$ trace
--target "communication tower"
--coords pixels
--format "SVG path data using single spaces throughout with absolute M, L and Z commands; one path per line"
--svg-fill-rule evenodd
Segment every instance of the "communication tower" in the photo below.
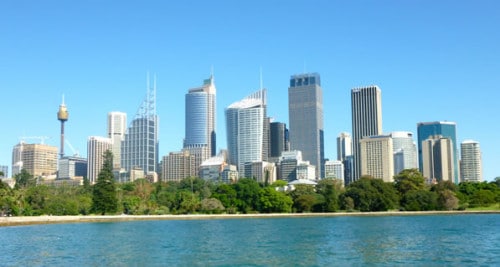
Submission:
M 62 97 L 62 103 L 60 104 L 59 109 L 57 113 L 57 117 L 58 119 L 61 123 L 61 127 L 60 146 L 60 157 L 61 159 L 64 155 L 64 124 L 68 119 L 68 111 L 64 102 L 64 94 Z

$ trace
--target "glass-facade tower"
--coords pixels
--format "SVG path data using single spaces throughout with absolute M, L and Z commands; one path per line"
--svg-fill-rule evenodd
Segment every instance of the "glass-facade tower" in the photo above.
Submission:
M 324 169 L 324 129 L 323 122 L 324 118 L 323 111 L 323 97 L 319 73 L 307 73 L 309 74 L 293 75 L 290 79 L 290 86 L 288 90 L 289 112 L 289 128 L 290 150 L 298 150 L 302 152 L 303 159 L 316 166 L 316 179 L 320 179 L 325 176 Z
M 265 137 L 265 129 L 264 125 L 266 121 L 266 90 L 262 89 L 250 95 L 238 102 L 233 103 L 225 110 L 227 137 L 228 154 L 229 164 L 236 165 L 241 177 L 243 177 L 245 163 L 248 163 L 263 160 L 263 155 L 267 155 Z
M 155 78 L 153 87 L 149 87 L 149 76 L 148 79 L 148 92 L 146 98 L 143 102 L 138 111 L 135 118 L 131 123 L 125 135 L 125 138 L 122 144 L 121 166 L 126 172 L 130 172 L 133 169 L 142 169 L 145 174 L 153 172 L 157 172 L 159 157 L 158 150 L 159 146 L 158 135 L 158 118 L 156 114 L 156 80 Z
M 436 121 L 434 122 L 421 122 L 417 124 L 418 146 L 419 168 L 422 173 L 423 171 L 422 144 L 422 142 L 434 136 L 440 136 L 451 139 L 452 144 L 453 162 L 453 177 L 452 181 L 457 184 L 459 183 L 459 170 L 457 145 L 456 132 L 456 122 L 440 121 Z
M 213 75 L 208 79 L 204 80 L 203 86 L 189 90 L 185 97 L 185 131 L 184 148 L 203 148 L 207 151 L 202 160 L 202 161 L 216 155 L 216 134 L 215 130 L 216 126 L 215 114 L 216 92 Z

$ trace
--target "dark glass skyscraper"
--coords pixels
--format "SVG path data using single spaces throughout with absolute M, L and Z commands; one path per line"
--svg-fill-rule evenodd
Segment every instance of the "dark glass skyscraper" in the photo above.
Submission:
M 290 79 L 290 86 L 288 92 L 289 110 L 290 150 L 301 150 L 303 159 L 316 166 L 316 178 L 320 179 L 324 177 L 324 155 L 323 98 L 319 73 L 307 73 L 309 74 L 293 75 Z
M 280 157 L 282 152 L 287 150 L 287 133 L 286 124 L 281 122 L 273 122 L 271 123 L 270 124 L 270 157 L 273 158 L 278 158 Z
M 440 136 L 442 137 L 451 139 L 452 143 L 453 155 L 453 182 L 457 184 L 459 183 L 459 170 L 457 145 L 456 132 L 456 122 L 440 121 L 436 121 L 434 122 L 421 122 L 417 124 L 418 144 L 419 170 L 423 172 L 422 142 L 432 137 Z

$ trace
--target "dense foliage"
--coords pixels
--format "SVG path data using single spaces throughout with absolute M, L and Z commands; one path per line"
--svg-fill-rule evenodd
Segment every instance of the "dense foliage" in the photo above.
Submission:
M 36 185 L 36 180 L 26 172 L 16 175 L 15 179 L 20 182 L 15 188 L 11 188 L 6 184 L 0 181 L 0 215 L 29 216 L 48 214 L 57 215 L 100 214 L 181 214 L 204 213 L 208 214 L 235 213 L 335 212 L 340 210 L 351 211 L 384 211 L 398 209 L 408 211 L 447 210 L 473 208 L 496 205 L 500 205 L 500 194 L 499 181 L 478 183 L 466 182 L 456 185 L 450 182 L 441 182 L 432 186 L 426 185 L 422 176 L 417 170 L 405 170 L 394 177 L 394 183 L 386 183 L 379 179 L 364 177 L 344 188 L 338 180 L 330 179 L 321 180 L 316 186 L 306 185 L 296 185 L 293 191 L 278 190 L 287 184 L 280 180 L 271 185 L 261 184 L 252 179 L 241 179 L 235 184 L 215 184 L 196 177 L 187 178 L 179 182 L 163 182 L 151 183 L 143 179 L 128 183 L 114 184 L 108 159 L 99 175 L 97 183 L 92 186 L 86 180 L 82 186 L 63 185 L 59 186 Z

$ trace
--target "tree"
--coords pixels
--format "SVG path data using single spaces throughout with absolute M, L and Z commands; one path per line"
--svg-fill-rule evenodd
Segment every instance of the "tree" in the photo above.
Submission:
M 219 214 L 222 213 L 225 209 L 226 208 L 222 205 L 221 201 L 215 198 L 206 198 L 201 201 L 201 211 L 205 213 L 215 214 Z
M 309 212 L 317 210 L 321 211 L 325 201 L 323 196 L 315 192 L 314 186 L 310 185 L 299 184 L 295 186 L 295 190 L 288 192 L 293 201 L 293 207 L 296 212 Z
M 395 208 L 398 202 L 398 196 L 396 191 L 391 183 L 386 183 L 382 180 L 369 177 L 361 177 L 360 179 L 350 184 L 347 188 L 342 198 L 350 197 L 354 202 L 355 208 L 361 211 L 386 211 Z
M 15 175 L 14 178 L 16 182 L 15 187 L 13 188 L 18 189 L 23 188 L 32 187 L 36 185 L 36 178 L 32 175 L 26 170 L 24 169 L 22 169 L 20 173 Z
M 95 213 L 99 213 L 103 215 L 107 213 L 116 213 L 117 209 L 117 204 L 116 187 L 114 181 L 114 176 L 112 171 L 113 167 L 112 168 L 113 157 L 111 152 L 108 149 L 104 154 L 104 163 L 102 168 L 99 173 L 97 181 L 93 188 L 92 207 L 92 211 Z
M 259 211 L 259 199 L 260 185 L 254 180 L 249 178 L 245 178 L 239 180 L 235 185 L 234 183 L 234 188 L 236 192 L 238 200 L 236 204 L 239 211 L 244 213 L 248 213 L 254 211 Z
M 422 189 L 420 190 L 411 190 L 405 193 L 402 198 L 400 204 L 403 209 L 407 211 L 424 211 L 435 210 L 437 207 L 437 196 L 436 192 L 431 191 Z
M 425 187 L 425 179 L 421 173 L 416 169 L 406 169 L 401 171 L 398 175 L 394 176 L 396 190 L 403 196 L 408 192 L 414 190 L 423 190 Z
M 317 193 L 323 196 L 325 201 L 321 208 L 323 212 L 334 212 L 338 210 L 340 205 L 339 201 L 339 197 L 342 192 L 342 186 L 341 182 L 337 179 L 321 179 L 316 186 Z
M 291 212 L 291 208 L 293 203 L 291 197 L 282 192 L 277 191 L 272 187 L 265 187 L 260 190 L 259 194 L 260 208 L 259 212 L 274 213 Z

